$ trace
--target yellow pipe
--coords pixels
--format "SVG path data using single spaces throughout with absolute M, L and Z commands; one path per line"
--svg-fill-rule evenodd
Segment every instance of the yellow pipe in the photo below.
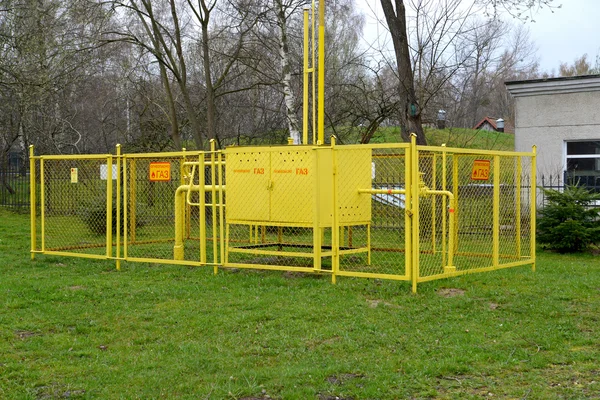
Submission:
M 29 149 L 30 177 L 30 224 L 31 260 L 35 260 L 36 242 L 37 241 L 36 234 L 36 181 L 34 151 L 34 146 L 30 144 Z
M 184 218 L 183 213 L 185 201 L 185 191 L 190 191 L 190 185 L 182 185 L 177 188 L 175 195 L 175 233 L 174 256 L 174 260 L 184 260 L 183 230 L 181 228 Z
M 336 275 L 339 270 L 339 236 L 340 228 L 338 219 L 337 188 L 337 172 L 338 166 L 335 146 L 336 142 L 336 137 L 331 135 L 332 168 L 332 226 L 331 231 L 332 239 L 332 283 L 336 285 Z
M 322 143 L 324 143 L 324 131 L 325 109 L 325 1 L 321 0 L 319 3 L 319 48 L 318 63 L 319 61 L 318 72 L 319 77 L 318 82 L 318 140 Z
M 304 70 L 303 73 L 303 137 L 302 144 L 308 144 L 308 111 L 309 103 L 308 105 L 309 89 L 309 65 L 308 61 L 309 53 L 309 8 L 305 7 L 303 11 L 304 21 L 304 47 L 303 58 L 304 56 L 303 65 Z
M 312 26 L 311 33 L 312 39 L 311 44 L 312 56 L 311 60 L 312 80 L 312 141 L 313 145 L 317 145 L 317 123 L 316 112 L 317 114 L 316 105 L 317 101 L 316 94 L 315 64 L 315 42 L 315 1 L 313 0 L 312 3 L 312 9 L 311 14 Z

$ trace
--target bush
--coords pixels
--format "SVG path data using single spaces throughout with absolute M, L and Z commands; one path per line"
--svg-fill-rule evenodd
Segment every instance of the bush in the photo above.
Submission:
M 538 241 L 545 248 L 563 253 L 580 252 L 586 250 L 592 245 L 600 243 L 600 210 L 590 207 L 595 200 L 600 200 L 600 195 L 589 192 L 586 188 L 578 186 L 567 186 L 563 192 L 553 190 L 543 189 L 546 197 L 547 203 L 541 211 L 537 226 L 538 234 Z
M 95 198 L 95 200 L 84 204 L 79 214 L 92 233 L 98 235 L 106 235 L 106 218 L 107 214 L 106 209 L 106 198 L 103 194 Z M 117 210 L 116 197 L 113 193 L 112 208 L 112 233 L 115 234 L 117 230 Z M 136 227 L 138 228 L 144 226 L 145 224 L 144 218 L 137 217 L 136 220 Z M 121 222 L 120 231 L 120 233 L 124 233 L 123 222 Z M 124 217 L 123 208 L 121 205 L 121 221 L 122 221 Z M 141 214 L 142 207 L 138 205 L 137 210 L 138 214 Z

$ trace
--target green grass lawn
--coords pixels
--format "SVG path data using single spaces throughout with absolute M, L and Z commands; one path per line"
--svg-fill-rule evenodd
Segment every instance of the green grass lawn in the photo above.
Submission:
M 337 285 L 332 285 L 329 278 L 290 273 L 255 271 L 222 271 L 215 277 L 210 268 L 125 263 L 121 272 L 114 271 L 114 262 L 41 256 L 30 262 L 28 216 L 0 211 L 0 399 L 120 398 L 263 399 L 360 399 L 451 398 L 579 399 L 600 398 L 600 260 L 592 255 L 539 254 L 536 273 L 525 267 L 420 284 L 417 296 L 410 293 L 409 283 L 401 282 L 339 278 Z

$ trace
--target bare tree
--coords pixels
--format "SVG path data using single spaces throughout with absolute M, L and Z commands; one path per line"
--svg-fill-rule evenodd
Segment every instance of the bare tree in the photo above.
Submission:
M 422 125 L 422 106 L 419 102 L 417 95 L 409 42 L 410 35 L 406 9 L 404 0 L 381 0 L 382 9 L 390 32 L 395 54 L 396 66 L 398 73 L 398 89 L 400 105 L 400 118 L 403 138 L 407 141 L 409 131 L 417 134 L 417 143 L 422 144 L 426 143 Z M 477 7 L 482 7 L 486 10 L 491 10 L 488 14 L 496 16 L 500 10 L 505 10 L 517 17 L 525 19 L 530 17 L 523 11 L 544 7 L 551 7 L 553 0 L 466 0 L 462 2 L 462 7 L 473 10 Z M 424 2 L 415 0 L 418 6 Z

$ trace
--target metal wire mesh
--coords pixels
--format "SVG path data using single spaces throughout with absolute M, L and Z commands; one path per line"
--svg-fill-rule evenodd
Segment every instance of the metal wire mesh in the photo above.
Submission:
M 179 262 L 287 270 L 322 271 L 347 275 L 413 280 L 438 278 L 460 273 L 516 265 L 533 258 L 533 233 L 531 156 L 518 153 L 475 152 L 398 144 L 387 147 L 369 146 L 231 148 L 224 151 L 141 155 L 38 158 L 35 164 L 42 178 L 42 223 L 33 239 L 35 249 L 120 257 L 126 260 Z
M 108 174 L 107 170 L 108 158 L 100 159 L 82 159 L 49 159 L 40 161 L 40 169 L 43 168 L 43 184 L 44 242 L 45 250 L 54 251 L 67 251 L 77 253 L 100 254 L 106 253 L 107 219 L 107 182 L 114 186 L 114 181 L 107 181 Z M 111 229 L 116 230 L 116 220 L 114 218 Z M 110 205 L 117 203 L 115 197 Z

